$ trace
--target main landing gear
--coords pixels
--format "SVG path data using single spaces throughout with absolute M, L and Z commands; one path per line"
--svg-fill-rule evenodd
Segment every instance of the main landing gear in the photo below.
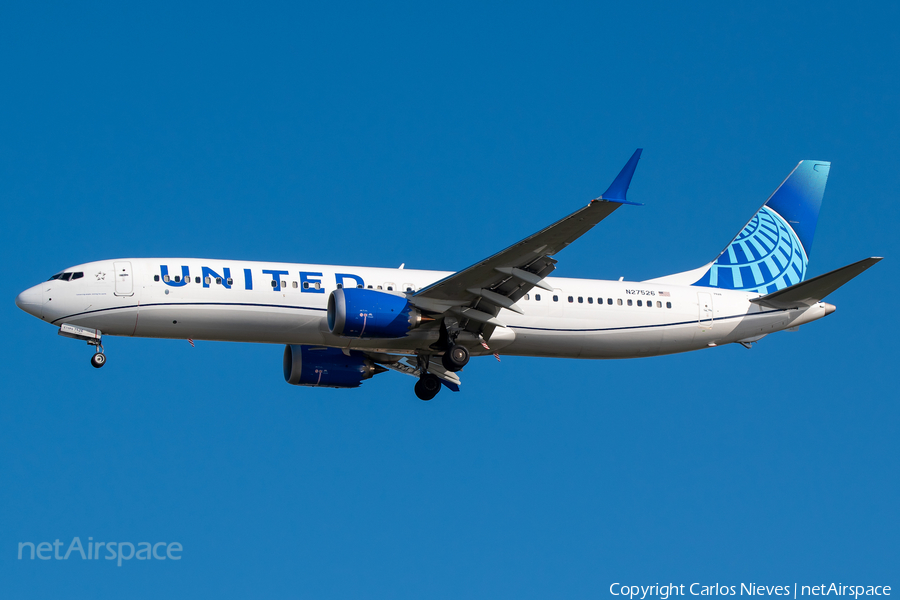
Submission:
M 441 389 L 442 385 L 440 378 L 433 373 L 428 372 L 428 367 L 432 356 L 423 354 L 417 354 L 417 366 L 418 370 L 421 374 L 414 388 L 417 397 L 424 401 L 428 401 L 434 398 Z
M 431 356 L 427 355 L 418 355 L 418 369 L 421 374 L 414 388 L 418 398 L 424 401 L 432 400 L 441 389 L 442 385 L 441 379 L 433 373 L 428 372 Z M 441 357 L 441 362 L 445 370 L 454 373 L 459 371 L 468 363 L 470 356 L 468 349 L 458 344 L 451 344 Z
M 458 344 L 454 344 L 446 351 L 442 357 L 442 365 L 449 371 L 455 372 L 459 371 L 468 363 L 470 355 L 468 349 L 463 346 Z
M 424 401 L 428 401 L 434 398 L 440 390 L 442 385 L 440 379 L 435 375 L 431 373 L 423 373 L 415 385 L 415 392 L 418 398 Z

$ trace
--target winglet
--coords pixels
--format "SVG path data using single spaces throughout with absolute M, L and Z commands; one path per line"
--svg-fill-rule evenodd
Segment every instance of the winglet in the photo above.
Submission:
M 642 152 L 642 148 L 638 148 L 633 154 L 626 164 L 609 187 L 597 200 L 602 200 L 627 204 L 642 205 L 639 203 L 630 202 L 626 200 L 626 194 Z

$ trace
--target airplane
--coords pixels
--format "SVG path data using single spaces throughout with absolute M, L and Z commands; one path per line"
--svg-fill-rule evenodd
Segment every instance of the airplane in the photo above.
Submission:
M 833 313 L 836 307 L 823 301 L 825 297 L 882 259 L 870 257 L 807 280 L 808 260 L 831 162 L 803 159 L 714 261 L 692 270 L 643 281 L 612 281 L 549 277 L 557 265 L 554 256 L 623 205 L 634 203 L 625 198 L 643 149 L 637 149 L 604 193 L 566 217 L 503 250 L 458 272 L 384 268 L 180 258 L 123 258 L 75 265 L 20 293 L 15 302 L 20 309 L 57 327 L 60 335 L 84 341 L 95 348 L 90 364 L 98 368 L 106 364 L 102 335 L 135 337 L 284 344 L 283 375 L 289 385 L 354 389 L 373 376 L 391 369 L 417 378 L 413 391 L 422 400 L 432 400 L 443 387 L 458 392 L 461 382 L 459 374 L 472 356 L 503 355 L 595 359 L 648 357 L 710 348 L 734 343 L 749 347 L 769 334 L 798 327 Z

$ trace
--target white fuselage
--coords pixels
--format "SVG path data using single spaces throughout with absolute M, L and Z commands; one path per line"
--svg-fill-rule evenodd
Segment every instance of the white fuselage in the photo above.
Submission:
M 448 276 L 451 272 L 220 260 L 170 259 L 121 259 L 88 263 L 65 270 L 84 275 L 68 281 L 50 280 L 27 291 L 32 303 L 27 311 L 57 326 L 64 323 L 97 329 L 106 335 L 138 337 L 317 345 L 406 354 L 413 354 L 437 341 L 437 329 L 414 329 L 405 338 L 359 339 L 331 335 L 326 320 L 327 298 L 340 282 L 345 287 L 364 287 L 400 295 L 418 290 Z M 749 301 L 760 294 L 719 289 L 648 282 L 608 281 L 549 277 L 544 281 L 554 288 L 553 293 L 536 287 L 516 304 L 524 314 L 502 309 L 497 318 L 508 327 L 497 327 L 488 340 L 489 352 L 473 337 L 467 341 L 473 354 L 499 353 L 510 355 L 581 358 L 627 358 L 675 353 L 740 341 L 753 341 L 770 333 L 810 322 L 831 312 L 833 307 L 821 302 L 806 308 L 783 310 L 762 307 Z

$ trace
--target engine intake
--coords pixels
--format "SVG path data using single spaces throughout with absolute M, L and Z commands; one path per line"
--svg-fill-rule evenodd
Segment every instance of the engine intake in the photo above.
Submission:
M 285 381 L 291 385 L 343 388 L 358 387 L 362 381 L 387 370 L 359 352 L 351 351 L 349 356 L 339 349 L 335 348 L 298 345 L 287 345 L 284 350 L 283 367 Z
M 373 290 L 355 288 L 345 289 L 341 288 L 333 291 L 329 297 L 327 311 L 327 320 L 330 331 L 335 335 L 346 337 L 363 338 L 395 338 L 404 337 L 408 332 L 421 324 L 421 313 L 409 303 L 405 297 Z

